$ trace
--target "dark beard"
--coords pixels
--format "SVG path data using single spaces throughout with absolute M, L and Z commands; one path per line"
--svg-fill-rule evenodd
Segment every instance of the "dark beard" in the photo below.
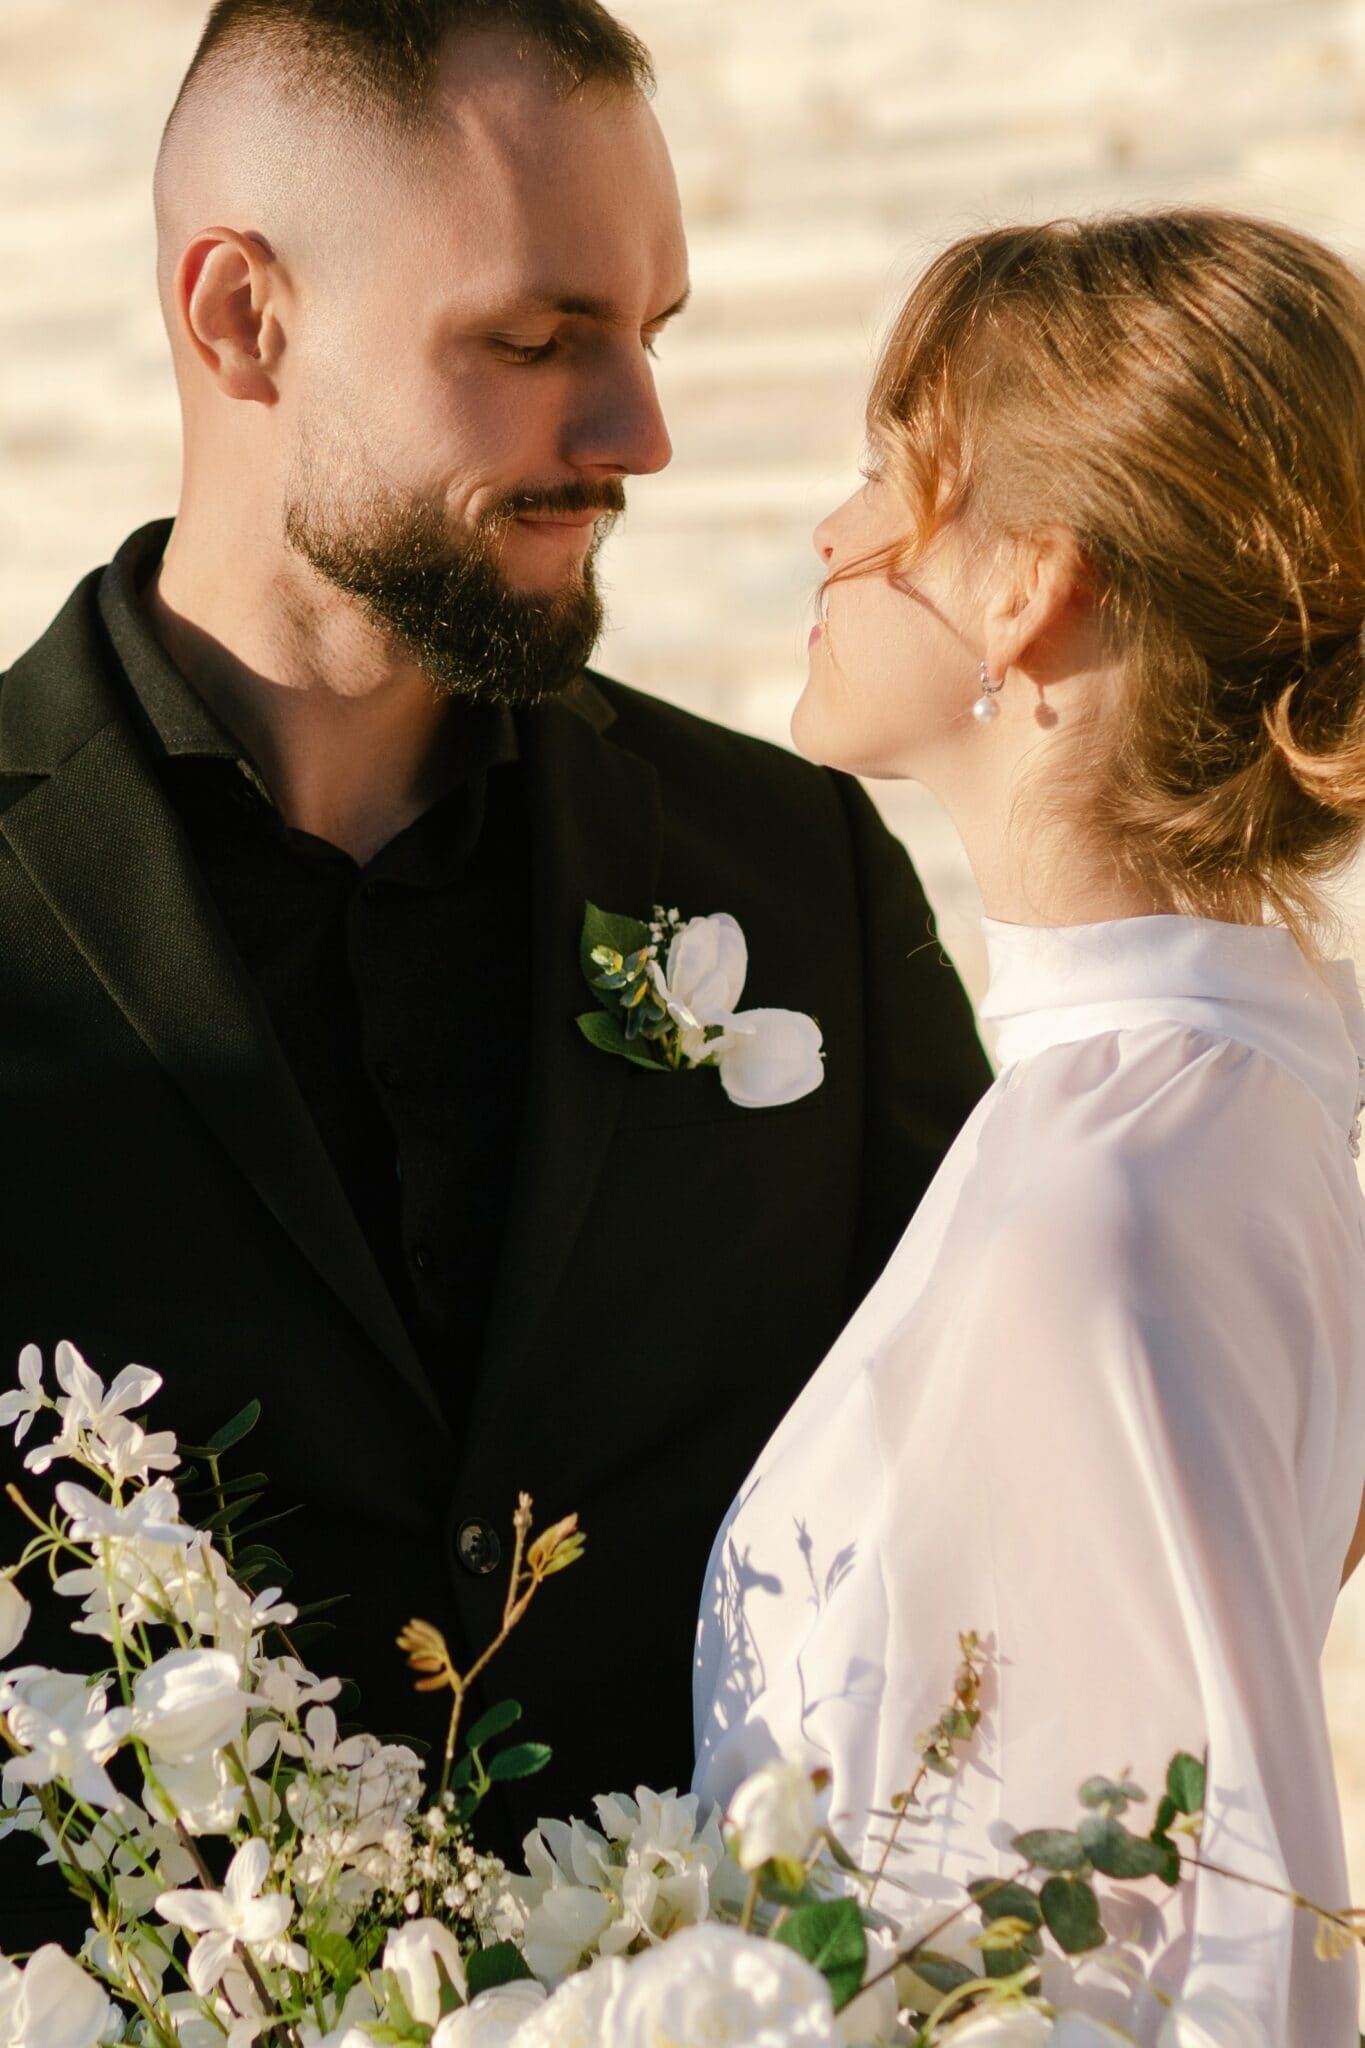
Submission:
M 596 554 L 625 501 L 620 483 L 515 493 L 488 510 L 470 536 L 452 541 L 446 518 L 428 506 L 378 497 L 346 523 L 326 517 L 309 491 L 295 492 L 285 510 L 285 540 L 326 580 L 355 599 L 402 644 L 441 696 L 514 709 L 534 705 L 561 692 L 581 672 L 603 629 L 604 609 L 593 566 Z M 601 508 L 603 516 L 582 570 L 565 589 L 549 594 L 523 594 L 510 587 L 497 565 L 498 546 L 510 518 L 523 511 L 587 511 Z

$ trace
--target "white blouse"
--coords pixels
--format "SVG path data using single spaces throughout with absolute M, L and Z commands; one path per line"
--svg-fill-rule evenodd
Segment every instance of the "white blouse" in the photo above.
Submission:
M 951 1700 L 959 1631 L 976 1629 L 990 1652 L 981 1721 L 954 1780 L 929 1777 L 877 1904 L 923 1925 L 926 1901 L 960 1902 L 963 1880 L 1018 1870 L 1014 1831 L 1076 1824 L 1081 1780 L 1128 1771 L 1151 1797 L 1127 1822 L 1145 1834 L 1174 1751 L 1210 1752 L 1202 1858 L 1338 1908 L 1349 1901 L 1342 1840 L 1318 1662 L 1365 1485 L 1365 1235 L 1353 1151 L 1365 1054 L 1365 1020 L 1349 963 L 1314 967 L 1285 931 L 1158 915 L 1064 930 L 986 924 L 992 981 L 982 1015 L 996 1026 L 1001 1072 L 954 1145 L 882 1277 L 767 1445 L 720 1530 L 708 1574 L 695 1668 L 699 1792 L 723 1804 L 755 1764 L 778 1751 L 830 1767 L 835 1829 L 875 1861 L 886 1822 L 865 1820 L 916 1776 L 917 1739 Z M 1228 1990 L 1258 2017 L 1273 2048 L 1356 2048 L 1357 1962 L 1314 1957 L 1314 1922 L 1267 1892 L 1203 1872 L 1171 1892 L 1154 1879 L 1120 1889 L 1106 1922 L 1139 1940 L 1150 1988 L 1133 1989 L 1096 1955 L 1045 1963 L 1044 1987 L 1153 2039 L 1163 2010 L 1151 1991 Z M 954 1925 L 959 1940 L 980 1928 L 974 1910 Z

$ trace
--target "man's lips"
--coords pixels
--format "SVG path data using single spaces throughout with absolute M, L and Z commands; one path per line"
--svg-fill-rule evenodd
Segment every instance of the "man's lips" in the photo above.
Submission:
M 521 526 L 566 531 L 582 531 L 595 527 L 600 520 L 609 515 L 604 508 L 588 512 L 562 513 L 526 512 L 515 515 L 515 523 Z

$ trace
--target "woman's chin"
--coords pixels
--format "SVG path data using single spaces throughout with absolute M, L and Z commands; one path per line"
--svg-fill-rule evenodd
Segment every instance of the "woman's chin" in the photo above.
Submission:
M 789 729 L 795 750 L 814 765 L 870 779 L 903 780 L 911 773 L 901 760 L 888 758 L 889 749 L 877 745 L 875 736 L 847 721 L 831 716 L 812 698 L 814 694 L 809 685 L 794 708 Z

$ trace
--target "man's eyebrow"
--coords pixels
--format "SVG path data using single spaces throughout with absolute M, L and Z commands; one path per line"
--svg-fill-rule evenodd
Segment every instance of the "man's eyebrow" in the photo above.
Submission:
M 611 323 L 619 317 L 616 307 L 609 301 L 580 295 L 533 294 L 526 302 L 528 309 L 589 318 Z M 646 326 L 659 326 L 677 316 L 685 309 L 692 295 L 691 284 L 670 307 L 646 321 Z

